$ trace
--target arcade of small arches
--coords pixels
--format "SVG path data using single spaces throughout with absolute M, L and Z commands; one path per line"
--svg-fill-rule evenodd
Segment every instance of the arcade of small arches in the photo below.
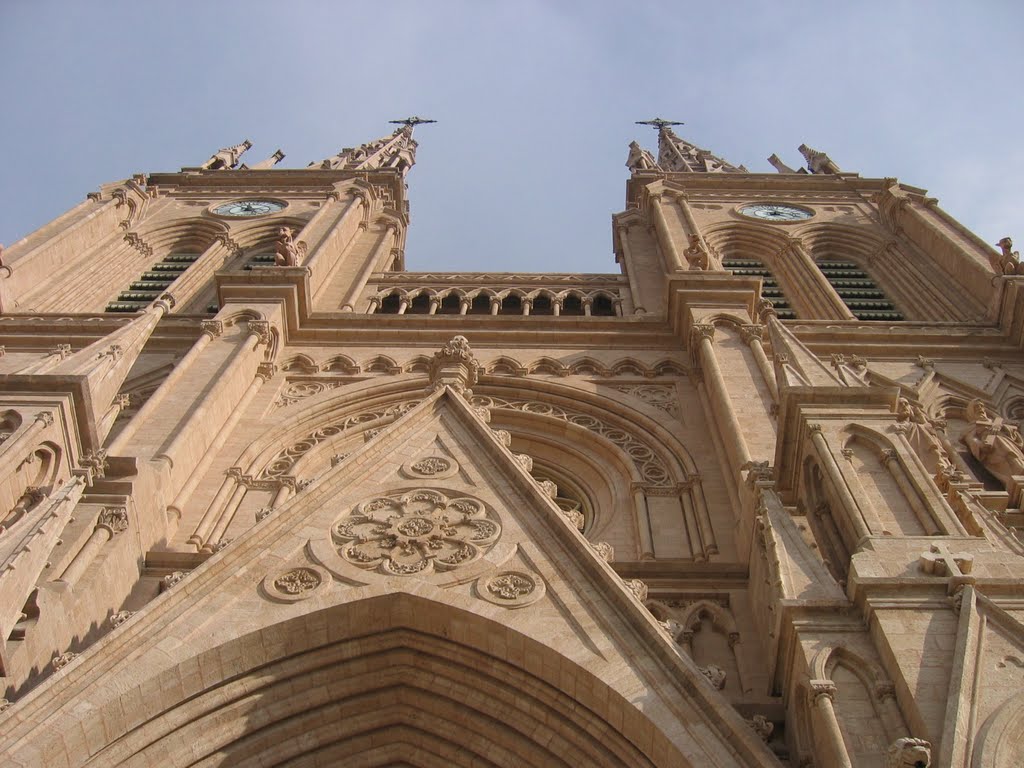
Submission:
M 515 288 L 498 291 L 488 288 L 452 288 L 440 290 L 425 287 L 408 289 L 394 288 L 382 290 L 370 299 L 368 314 L 438 314 L 461 315 L 471 314 L 500 315 L 595 316 L 622 316 L 622 298 L 614 292 L 602 289 L 591 291 L 573 288 L 557 291 L 542 289 L 527 291 Z

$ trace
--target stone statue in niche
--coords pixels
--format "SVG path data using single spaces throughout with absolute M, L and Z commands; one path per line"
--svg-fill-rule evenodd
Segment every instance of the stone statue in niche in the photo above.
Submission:
M 710 268 L 710 259 L 707 248 L 699 235 L 692 232 L 689 236 L 689 246 L 684 252 L 691 269 L 706 270 Z
M 1024 440 L 1016 427 L 1007 423 L 1000 417 L 992 418 L 980 399 L 974 399 L 968 405 L 966 411 L 967 420 L 972 423 L 961 439 L 978 461 L 1009 490 L 1015 484 L 1014 477 L 1024 476 Z
M 643 170 L 657 170 L 658 166 L 652 154 L 648 151 L 642 148 L 635 140 L 629 143 L 629 154 L 627 160 L 626 167 L 632 171 Z
M 955 468 L 935 430 L 940 424 L 927 416 L 922 408 L 913 404 L 907 398 L 899 397 L 897 403 L 897 423 L 903 425 L 902 429 L 912 447 L 933 476 L 937 476 L 953 472 Z
M 305 251 L 304 244 L 300 241 L 295 241 L 293 229 L 286 227 L 281 227 L 278 231 L 278 236 L 275 247 L 275 265 L 278 266 L 290 267 L 297 266 Z

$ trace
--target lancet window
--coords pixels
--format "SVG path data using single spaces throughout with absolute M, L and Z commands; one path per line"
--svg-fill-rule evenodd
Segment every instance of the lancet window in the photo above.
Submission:
M 862 320 L 900 321 L 905 319 L 869 274 L 852 261 L 835 258 L 825 258 L 817 262 L 819 268 L 829 283 L 856 318 Z
M 727 258 L 723 260 L 723 268 L 732 271 L 734 275 L 758 277 L 762 279 L 762 297 L 770 301 L 780 319 L 795 319 L 796 315 L 773 274 L 762 262 L 753 258 Z
M 131 282 L 126 290 L 121 291 L 115 300 L 107 304 L 105 312 L 138 312 L 144 309 L 170 287 L 200 256 L 200 252 L 180 252 L 169 254 L 140 275 L 138 279 Z

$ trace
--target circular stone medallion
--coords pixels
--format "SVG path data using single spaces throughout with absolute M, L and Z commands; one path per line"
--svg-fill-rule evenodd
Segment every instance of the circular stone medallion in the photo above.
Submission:
M 294 602 L 306 599 L 327 587 L 331 581 L 331 576 L 323 569 L 316 566 L 308 565 L 297 567 L 286 568 L 268 574 L 263 581 L 263 587 L 269 597 L 286 602 Z
M 453 476 L 459 469 L 458 465 L 453 459 L 441 456 L 431 455 L 408 462 L 402 466 L 402 471 L 407 477 L 421 479 L 428 478 L 434 480 L 447 478 Z
M 541 598 L 545 593 L 546 589 L 543 580 L 537 575 L 521 571 L 502 571 L 479 579 L 476 584 L 476 591 L 478 596 L 489 602 L 508 608 L 517 608 L 532 604 Z

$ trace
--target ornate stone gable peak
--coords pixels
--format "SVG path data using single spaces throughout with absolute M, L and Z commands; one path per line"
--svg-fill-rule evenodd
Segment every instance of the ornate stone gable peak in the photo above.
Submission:
M 737 167 L 707 150 L 701 148 L 677 136 L 670 126 L 662 126 L 659 131 L 659 148 L 658 165 L 663 171 L 699 173 L 747 173 L 744 166 Z

